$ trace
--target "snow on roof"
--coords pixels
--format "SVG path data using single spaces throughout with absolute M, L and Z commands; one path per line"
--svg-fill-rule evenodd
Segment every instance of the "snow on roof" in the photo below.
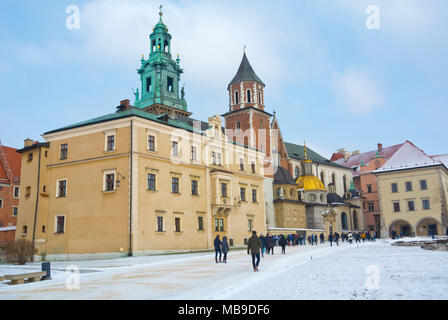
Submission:
M 430 166 L 439 165 L 443 162 L 434 159 L 426 154 L 424 152 L 408 141 L 406 141 L 392 156 L 382 167 L 374 171 L 374 173 L 389 171 L 400 170 L 414 168 Z

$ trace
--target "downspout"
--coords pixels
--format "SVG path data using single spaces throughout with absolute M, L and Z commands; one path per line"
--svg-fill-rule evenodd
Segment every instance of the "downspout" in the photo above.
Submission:
M 133 208 L 132 204 L 133 194 L 133 121 L 131 118 L 130 139 L 130 171 L 129 184 L 130 182 L 129 188 L 130 192 L 129 193 L 129 201 L 130 205 L 129 218 L 129 251 L 128 255 L 131 256 L 133 255 L 132 238 L 132 214 Z
M 38 204 L 40 188 L 40 175 L 41 155 L 41 148 L 39 145 L 39 150 L 38 169 L 37 185 L 36 194 L 36 201 L 34 219 L 33 232 L 32 241 L 32 245 L 34 249 L 35 238 L 36 228 L 37 221 L 38 205 Z M 33 261 L 34 259 L 34 254 L 32 257 Z

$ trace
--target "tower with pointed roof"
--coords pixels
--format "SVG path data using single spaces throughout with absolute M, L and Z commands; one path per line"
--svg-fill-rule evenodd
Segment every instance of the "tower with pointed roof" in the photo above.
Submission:
M 160 9 L 159 16 L 159 20 L 150 36 L 150 53 L 148 59 L 145 59 L 143 55 L 140 61 L 141 65 L 137 71 L 140 76 L 141 85 L 140 90 L 135 92 L 136 99 L 134 103 L 136 107 L 158 114 L 166 113 L 170 115 L 180 114 L 186 116 L 192 115 L 187 109 L 187 104 L 184 98 L 184 89 L 179 88 L 180 77 L 183 72 L 180 66 L 179 54 L 176 60 L 172 60 L 171 49 L 171 36 L 168 32 L 168 29 L 162 19 L 163 13 Z
M 226 125 L 229 135 L 233 135 L 233 140 L 239 143 L 256 149 L 266 153 L 267 157 L 271 156 L 270 129 L 270 119 L 272 115 L 265 111 L 264 96 L 264 89 L 265 85 L 255 72 L 250 64 L 245 52 L 244 53 L 238 71 L 228 85 L 229 99 L 229 111 L 222 115 L 226 121 Z

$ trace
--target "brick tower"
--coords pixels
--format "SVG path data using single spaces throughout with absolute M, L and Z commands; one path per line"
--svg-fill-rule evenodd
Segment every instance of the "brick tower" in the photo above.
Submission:
M 228 86 L 229 96 L 229 111 L 221 116 L 225 117 L 227 134 L 236 142 L 266 153 L 267 158 L 271 157 L 270 129 L 270 119 L 272 115 L 265 111 L 264 98 L 264 89 L 265 85 L 256 74 L 250 64 L 244 52 L 240 66 L 236 74 Z

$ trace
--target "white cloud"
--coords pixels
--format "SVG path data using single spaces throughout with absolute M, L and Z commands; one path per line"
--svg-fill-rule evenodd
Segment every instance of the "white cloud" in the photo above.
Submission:
M 367 114 L 383 106 L 383 95 L 375 80 L 368 73 L 355 69 L 351 69 L 334 77 L 332 88 L 336 101 L 351 112 L 357 114 Z

